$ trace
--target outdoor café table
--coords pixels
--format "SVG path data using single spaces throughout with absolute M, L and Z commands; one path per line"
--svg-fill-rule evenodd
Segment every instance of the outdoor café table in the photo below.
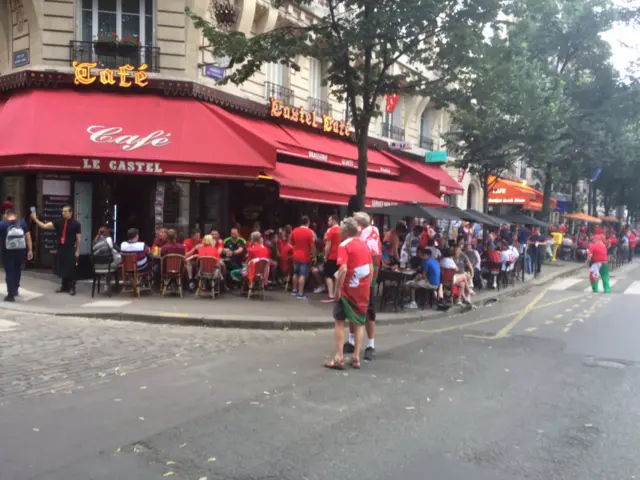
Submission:
M 405 285 L 407 281 L 415 277 L 417 271 L 409 269 L 401 269 L 397 270 L 385 268 L 380 270 L 377 281 L 378 285 L 382 285 L 382 294 L 380 297 L 380 303 L 379 310 L 383 311 L 385 305 L 390 298 L 396 312 L 400 309 L 404 309 L 403 300 L 403 295 L 405 291 Z

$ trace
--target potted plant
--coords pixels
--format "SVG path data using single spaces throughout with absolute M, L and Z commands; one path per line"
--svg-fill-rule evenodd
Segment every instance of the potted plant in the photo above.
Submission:
M 100 34 L 94 44 L 94 50 L 97 56 L 114 56 L 117 54 L 118 46 L 118 35 L 114 32 L 110 34 Z
M 119 56 L 126 58 L 130 58 L 137 52 L 141 45 L 139 39 L 126 34 L 119 42 L 118 51 Z

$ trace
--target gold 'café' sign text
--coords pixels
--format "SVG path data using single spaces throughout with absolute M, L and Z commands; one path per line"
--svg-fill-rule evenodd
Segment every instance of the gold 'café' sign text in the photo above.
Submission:
M 308 112 L 302 107 L 292 107 L 284 104 L 283 100 L 272 98 L 270 102 L 270 116 L 277 118 L 283 118 L 292 122 L 307 125 L 311 127 L 320 128 L 325 132 L 331 132 L 341 136 L 350 136 L 351 123 L 347 122 L 334 120 L 330 115 L 321 115 L 321 124 L 318 126 L 318 117 L 315 111 Z
M 123 88 L 129 88 L 134 85 L 145 88 L 148 84 L 148 74 L 146 73 L 147 65 L 143 64 L 135 71 L 134 67 L 130 65 L 119 66 L 117 71 L 108 68 L 104 69 L 97 75 L 91 71 L 97 67 L 97 63 L 90 63 L 86 62 L 82 63 L 73 60 L 72 64 L 74 68 L 74 84 L 79 85 L 90 85 L 99 79 L 99 83 L 106 85 L 116 85 Z

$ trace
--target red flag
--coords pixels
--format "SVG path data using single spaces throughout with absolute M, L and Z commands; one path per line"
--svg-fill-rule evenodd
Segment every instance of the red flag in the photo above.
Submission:
M 460 168 L 458 174 L 458 182 L 461 183 L 462 183 L 463 180 L 466 173 L 466 169 L 462 168 Z
M 386 113 L 393 113 L 398 103 L 399 99 L 399 95 L 397 94 L 392 94 L 394 95 L 387 94 L 386 97 L 386 102 L 385 109 Z

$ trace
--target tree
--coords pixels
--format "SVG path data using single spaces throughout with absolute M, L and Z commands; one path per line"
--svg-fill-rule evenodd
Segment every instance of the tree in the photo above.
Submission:
M 327 65 L 325 81 L 339 101 L 346 100 L 352 116 L 353 135 L 358 148 L 358 168 L 356 192 L 360 205 L 364 205 L 367 180 L 367 146 L 370 121 L 380 113 L 380 104 L 386 95 L 399 93 L 429 96 L 442 84 L 451 84 L 472 62 L 477 48 L 482 43 L 484 27 L 495 18 L 500 7 L 500 0 L 476 0 L 472 2 L 419 0 L 325 0 L 329 12 L 315 24 L 305 26 L 290 24 L 283 25 L 271 31 L 248 37 L 237 31 L 228 32 L 187 9 L 187 13 L 208 42 L 208 47 L 218 55 L 230 57 L 233 70 L 224 80 L 239 85 L 257 73 L 265 63 L 277 62 L 294 69 L 300 68 L 297 62 L 300 57 L 316 57 Z M 412 66 L 400 75 L 394 69 L 394 65 L 400 61 Z M 309 4 L 312 0 L 289 0 L 298 5 Z
M 538 118 L 531 121 L 527 134 L 529 164 L 543 169 L 545 175 L 544 190 L 543 215 L 548 219 L 553 180 L 560 173 L 566 173 L 569 165 L 569 175 L 574 177 L 593 167 L 593 162 L 589 162 L 598 146 L 610 145 L 606 138 L 606 126 L 598 119 L 611 97 L 610 87 L 615 81 L 615 75 L 607 63 L 611 55 L 610 47 L 601 37 L 602 33 L 610 29 L 614 22 L 622 17 L 623 11 L 607 0 L 522 0 L 512 4 L 511 14 L 519 20 L 509 29 L 508 34 L 513 43 L 522 47 L 522 54 L 544 66 L 545 88 L 540 89 L 538 101 L 543 107 Z M 593 140 L 595 150 L 585 152 L 585 144 Z M 586 161 L 573 165 L 579 158 Z

